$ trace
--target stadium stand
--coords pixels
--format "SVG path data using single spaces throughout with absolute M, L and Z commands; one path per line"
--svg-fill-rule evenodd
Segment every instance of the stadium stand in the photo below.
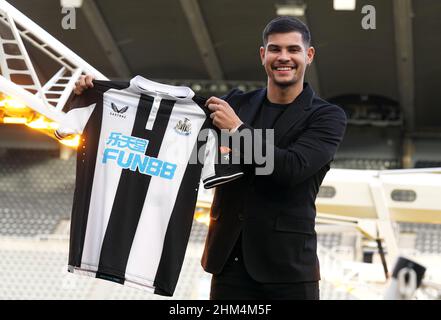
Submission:
M 0 225 L 1 248 L 0 269 L 5 271 L 0 276 L 1 287 L 0 296 L 5 299 L 86 299 L 90 298 L 109 299 L 168 299 L 135 289 L 67 273 L 66 268 L 68 245 L 69 222 L 75 175 L 75 158 L 60 160 L 55 153 L 45 151 L 9 150 L 2 153 L 0 160 L 0 186 L 1 190 Z M 208 297 L 210 275 L 204 272 L 200 266 L 200 258 L 207 229 L 206 225 L 195 221 L 191 232 L 189 245 L 174 299 L 204 299 Z M 358 238 L 352 234 L 345 234 L 336 232 L 318 233 L 318 241 L 320 245 L 319 256 L 324 272 L 338 268 L 338 256 L 354 257 Z M 405 235 L 414 234 L 415 238 L 413 250 L 422 253 L 441 254 L 441 226 L 428 224 L 399 223 L 400 232 Z M 321 299 L 357 299 L 344 287 L 325 279 L 321 283 Z M 370 166 L 376 168 L 397 166 L 397 163 L 386 160 L 347 159 L 338 161 L 337 166 L 363 168 Z

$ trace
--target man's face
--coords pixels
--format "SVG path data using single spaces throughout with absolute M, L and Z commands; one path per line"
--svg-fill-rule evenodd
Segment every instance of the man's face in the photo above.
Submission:
M 261 47 L 260 52 L 261 60 L 268 76 L 269 81 L 280 87 L 285 87 L 290 86 L 300 81 L 303 82 L 306 66 L 312 62 L 315 53 L 313 47 L 306 48 L 300 32 L 290 32 L 288 33 L 277 33 L 269 35 L 266 47 Z

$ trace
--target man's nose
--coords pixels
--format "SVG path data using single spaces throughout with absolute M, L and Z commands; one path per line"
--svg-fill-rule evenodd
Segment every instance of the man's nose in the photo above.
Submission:
M 288 62 L 290 60 L 289 55 L 287 50 L 281 50 L 279 56 L 278 55 L 278 60 L 281 62 Z

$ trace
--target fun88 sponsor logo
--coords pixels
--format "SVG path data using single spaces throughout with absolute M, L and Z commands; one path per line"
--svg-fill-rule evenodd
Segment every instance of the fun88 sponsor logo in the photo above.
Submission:
M 111 133 L 106 142 L 106 147 L 103 156 L 102 163 L 106 164 L 111 161 L 115 161 L 118 166 L 124 169 L 128 169 L 132 171 L 137 171 L 143 174 L 153 176 L 158 176 L 162 178 L 172 180 L 177 167 L 176 164 L 168 162 L 152 157 L 146 156 L 145 153 L 149 142 L 148 140 L 136 137 L 124 135 L 117 132 L 111 132 Z

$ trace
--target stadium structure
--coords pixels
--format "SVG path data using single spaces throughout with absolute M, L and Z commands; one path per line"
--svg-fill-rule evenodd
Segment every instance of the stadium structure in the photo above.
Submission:
M 115 0 L 15 0 L 0 2 L 0 299 L 167 299 L 149 293 L 100 280 L 69 274 L 67 268 L 70 215 L 75 182 L 75 149 L 80 136 L 71 137 L 59 142 L 53 136 L 54 130 L 64 123 L 63 108 L 72 93 L 75 81 L 83 74 L 92 74 L 98 79 L 127 79 L 137 74 L 165 83 L 188 86 L 198 94 L 221 96 L 236 87 L 248 91 L 265 85 L 265 74 L 261 69 L 258 54 L 263 26 L 276 15 L 294 15 L 309 24 L 318 56 L 307 74 L 307 80 L 320 96 L 342 107 L 348 116 L 347 134 L 318 193 L 316 228 L 322 279 L 320 283 L 321 299 L 441 299 L 441 160 L 441 110 L 438 106 L 437 90 L 441 85 L 438 57 L 441 4 L 430 0 L 375 0 L 233 1 L 229 0 L 131 1 L 125 4 Z M 202 270 L 200 264 L 213 192 L 201 188 L 185 261 L 173 299 L 208 299 L 210 276 Z M 399 257 L 425 268 L 423 281 L 416 287 L 410 265 L 392 276 Z M 362 23 L 367 14 L 371 14 L 368 29 Z

